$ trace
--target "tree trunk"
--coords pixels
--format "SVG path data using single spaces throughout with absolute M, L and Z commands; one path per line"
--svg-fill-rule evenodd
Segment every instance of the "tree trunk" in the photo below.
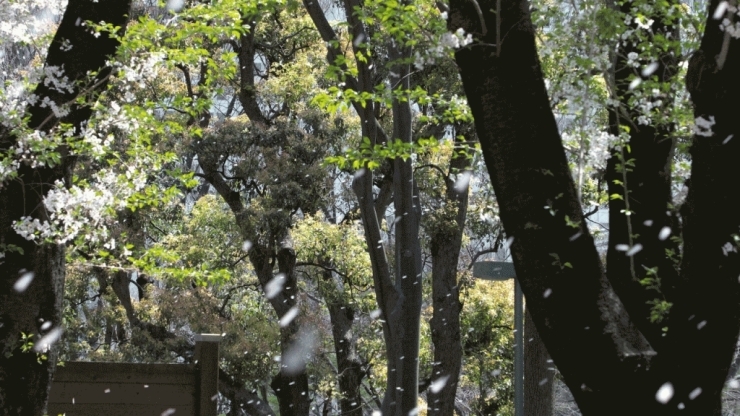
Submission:
M 536 329 L 530 313 L 527 309 L 525 312 L 524 335 L 524 415 L 548 416 L 552 415 L 553 407 L 553 387 L 554 369 L 546 348 Z
M 674 211 L 668 204 L 671 199 L 671 160 L 674 144 L 671 135 L 676 126 L 672 120 L 645 126 L 639 122 L 640 109 L 630 104 L 630 100 L 642 87 L 630 88 L 632 78 L 639 70 L 630 65 L 627 58 L 630 53 L 641 53 L 638 41 L 630 37 L 620 42 L 617 48 L 610 77 L 619 106 L 609 107 L 610 134 L 617 136 L 625 129 L 629 132 L 629 146 L 619 146 L 612 149 L 607 165 L 606 177 L 609 195 L 621 195 L 611 200 L 609 208 L 609 241 L 607 254 L 608 276 L 610 281 L 639 330 L 644 334 L 654 349 L 659 352 L 664 340 L 662 329 L 668 321 L 651 319 L 652 302 L 656 300 L 671 301 L 678 274 L 675 260 L 666 254 L 667 249 L 679 253 L 678 241 L 668 238 L 663 238 L 660 233 L 666 226 L 675 235 L 680 235 L 679 223 Z M 678 67 L 677 56 L 681 50 L 664 50 L 657 56 L 658 67 L 652 76 L 660 83 L 674 82 Z M 677 28 L 667 22 L 665 16 L 655 13 L 652 32 L 661 36 L 677 36 Z M 671 93 L 665 93 L 672 95 L 647 98 L 653 102 L 661 100 L 665 103 L 661 107 L 666 111 L 675 98 Z M 628 1 L 619 6 L 621 12 L 627 15 L 636 13 L 633 2 Z M 630 247 L 642 246 L 641 250 L 629 256 L 625 255 L 625 250 L 616 250 L 620 245 Z M 658 279 L 655 284 L 648 286 L 641 283 L 645 278 Z M 633 29 L 638 29 L 634 21 L 629 25 Z
M 712 1 L 701 49 L 692 56 L 687 81 L 697 115 L 714 122 L 712 131 L 695 136 L 691 152 L 693 162 L 689 195 L 682 211 L 684 244 L 680 275 L 671 289 L 674 299 L 665 341 L 657 341 L 657 354 L 634 324 L 606 278 L 586 226 L 547 96 L 537 55 L 527 0 L 491 0 L 482 2 L 479 8 L 463 0 L 452 1 L 449 28 L 462 27 L 476 36 L 477 42 L 455 53 L 501 213 L 506 233 L 514 238 L 512 250 L 518 278 L 527 297 L 533 321 L 584 415 L 652 414 L 720 415 L 722 389 L 740 329 L 740 287 L 737 280 L 740 270 L 736 239 L 740 225 L 740 213 L 732 203 L 739 187 L 734 178 L 735 162 L 740 156 L 740 122 L 733 99 L 740 93 L 738 41 L 725 33 L 711 17 L 720 1 Z M 623 292 L 628 304 L 633 304 L 632 295 Z M 609 280 L 631 278 L 609 274 Z M 645 258 L 646 265 L 660 259 Z M 666 253 L 652 250 L 656 257 Z M 660 199 L 660 193 L 646 197 Z
M 65 148 L 59 148 L 63 161 L 58 166 L 33 168 L 24 164 L 18 169 L 18 178 L 5 184 L 0 192 L 0 244 L 4 245 L 5 257 L 0 263 L 0 343 L 3 351 L 0 357 L 0 408 L 8 415 L 39 415 L 44 413 L 50 385 L 56 362 L 55 348 L 48 351 L 46 360 L 39 360 L 36 352 L 22 352 L 21 334 L 32 335 L 31 341 L 38 342 L 47 334 L 62 329 L 61 313 L 65 271 L 65 247 L 51 244 L 40 244 L 26 240 L 12 229 L 12 224 L 23 216 L 30 216 L 42 222 L 49 219 L 43 204 L 43 198 L 56 181 L 69 179 L 75 161 Z M 105 60 L 117 50 L 118 42 L 104 33 L 96 38 L 90 29 L 75 22 L 84 21 L 105 22 L 125 29 L 131 0 L 102 3 L 70 0 L 48 52 L 45 66 L 62 68 L 66 77 L 72 82 L 81 82 L 72 88 L 72 92 L 56 90 L 41 81 L 36 89 L 37 103 L 26 110 L 30 118 L 27 127 L 47 132 L 62 122 L 74 125 L 78 134 L 93 111 L 86 105 L 70 104 L 70 112 L 62 119 L 57 118 L 48 107 L 42 107 L 43 99 L 47 97 L 59 106 L 74 102 L 83 87 L 92 87 L 85 78 L 89 71 L 100 72 L 93 91 L 101 91 L 106 85 L 105 78 L 110 70 L 105 67 Z M 5 152 L 15 145 L 19 138 L 0 126 L 0 151 Z M 14 285 L 23 276 L 33 276 L 29 286 L 23 290 L 15 290 Z M 70 50 L 60 47 L 66 40 L 73 46 Z M 51 327 L 41 325 L 50 322 Z M 8 250 L 14 246 L 18 250 Z
M 352 332 L 352 326 L 354 321 L 355 309 L 344 299 L 345 295 L 334 289 L 322 289 L 328 285 L 335 289 L 335 283 L 330 270 L 323 271 L 324 281 L 319 283 L 322 296 L 326 302 L 329 313 L 336 357 L 340 398 L 339 399 L 341 415 L 362 416 L 362 410 L 363 402 L 360 389 L 365 373 L 362 363 L 356 351 L 356 341 Z
M 281 290 L 268 299 L 278 318 L 282 318 L 294 308 L 297 308 L 298 291 L 295 271 L 296 255 L 288 236 L 288 229 L 281 229 L 268 231 L 261 235 L 254 230 L 249 213 L 246 209 L 239 192 L 233 190 L 218 170 L 218 166 L 212 155 L 206 151 L 198 153 L 199 163 L 204 173 L 205 180 L 212 185 L 229 206 L 242 233 L 245 240 L 252 242 L 253 246 L 249 251 L 249 258 L 262 288 L 267 292 L 268 285 L 275 279 L 282 279 Z M 288 368 L 283 364 L 280 371 L 273 378 L 271 386 L 278 399 L 281 415 L 290 416 L 307 416 L 310 409 L 310 396 L 308 390 L 308 380 L 304 366 L 300 368 Z M 303 341 L 296 338 L 299 333 L 298 319 L 294 318 L 288 323 L 280 328 L 281 350 L 283 360 L 291 351 L 291 347 Z M 280 273 L 274 274 L 275 259 Z
M 468 205 L 469 177 L 469 169 L 472 158 L 465 149 L 457 149 L 449 165 L 456 173 L 457 181 L 445 177 L 447 203 L 455 206 L 456 217 L 449 219 L 457 226 L 453 228 L 441 227 L 427 231 L 431 236 L 430 244 L 432 259 L 432 288 L 433 316 L 430 322 L 432 340 L 434 347 L 434 359 L 432 367 L 432 383 L 427 393 L 429 415 L 450 416 L 454 415 L 455 399 L 462 362 L 462 349 L 460 327 L 460 312 L 462 306 L 459 299 L 458 275 L 458 262 Z M 457 145 L 467 146 L 456 139 Z

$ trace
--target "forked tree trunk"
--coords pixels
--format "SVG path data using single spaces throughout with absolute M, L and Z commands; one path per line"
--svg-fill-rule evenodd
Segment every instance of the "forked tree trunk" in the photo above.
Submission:
M 62 329 L 61 313 L 65 271 L 65 251 L 63 246 L 36 243 L 24 239 L 12 229 L 12 224 L 23 216 L 30 216 L 42 222 L 49 219 L 43 204 L 43 198 L 56 181 L 69 179 L 75 160 L 61 147 L 62 162 L 54 167 L 33 168 L 24 164 L 19 169 L 17 179 L 5 183 L 0 191 L 0 244 L 4 245 L 5 258 L 0 259 L 0 384 L 0 409 L 7 415 L 40 415 L 44 413 L 56 360 L 54 349 L 42 360 L 34 351 L 22 352 L 21 334 L 32 335 L 31 341 L 38 342 L 48 333 Z M 92 90 L 99 91 L 105 87 L 108 71 L 105 66 L 106 59 L 115 53 L 119 43 L 104 33 L 95 38 L 90 28 L 76 23 L 80 21 L 105 22 L 125 29 L 131 1 L 125 0 L 98 3 L 78 0 L 70 0 L 50 47 L 45 63 L 45 67 L 59 67 L 70 81 L 84 83 L 74 87 L 72 92 L 55 90 L 41 81 L 34 92 L 37 96 L 36 104 L 26 109 L 30 118 L 28 127 L 47 132 L 62 122 L 69 123 L 79 129 L 87 122 L 92 110 L 86 105 L 71 105 L 70 113 L 62 119 L 57 118 L 48 107 L 42 107 L 43 99 L 47 97 L 59 106 L 73 102 L 84 86 L 88 88 L 86 77 L 89 71 L 99 72 L 98 83 Z M 0 126 L 0 152 L 6 152 L 20 140 L 5 128 Z M 34 277 L 26 289 L 17 290 L 14 286 L 23 275 Z M 72 49 L 60 47 L 68 41 Z
M 719 22 L 710 18 L 720 1 L 711 1 L 701 49 L 692 57 L 687 81 L 697 116 L 714 120 L 713 132 L 694 137 L 690 191 L 682 211 L 683 229 L 683 255 L 679 279 L 675 282 L 667 336 L 653 348 L 646 341 L 654 337 L 639 332 L 641 316 L 630 318 L 605 275 L 591 237 L 588 232 L 548 99 L 536 49 L 527 0 L 489 0 L 478 3 L 461 0 L 452 0 L 449 29 L 461 27 L 477 36 L 477 41 L 455 53 L 507 234 L 514 238 L 512 250 L 516 271 L 538 330 L 584 415 L 651 414 L 720 415 L 721 391 L 732 358 L 740 323 L 740 261 L 736 240 L 740 226 L 740 213 L 731 200 L 740 191 L 735 172 L 740 150 L 740 121 L 735 100 L 740 93 L 738 41 L 720 30 Z M 645 182 L 664 172 L 652 169 L 645 173 Z M 629 294 L 623 293 L 627 305 L 635 303 Z M 610 274 L 609 280 L 632 278 Z M 666 253 L 647 248 L 658 257 Z M 666 198 L 657 192 L 647 198 Z M 660 259 L 645 258 L 646 263 Z

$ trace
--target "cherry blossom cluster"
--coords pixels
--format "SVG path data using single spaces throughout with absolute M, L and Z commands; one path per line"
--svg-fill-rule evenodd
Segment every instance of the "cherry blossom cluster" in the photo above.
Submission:
M 458 28 L 454 33 L 448 32 L 438 33 L 433 35 L 432 46 L 423 51 L 416 51 L 414 55 L 414 64 L 416 69 L 420 70 L 429 65 L 433 65 L 436 61 L 444 56 L 447 56 L 450 52 L 473 43 L 472 34 L 468 33 L 462 28 Z M 447 13 L 443 12 L 439 15 L 443 20 L 447 20 Z

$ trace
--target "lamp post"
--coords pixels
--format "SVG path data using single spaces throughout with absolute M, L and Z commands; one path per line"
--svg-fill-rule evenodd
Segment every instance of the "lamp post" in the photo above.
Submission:
M 514 307 L 515 311 L 514 315 L 515 325 L 515 369 L 514 373 L 515 383 L 515 416 L 524 416 L 524 403 L 523 399 L 524 395 L 523 387 L 524 377 L 524 351 L 523 322 L 524 312 L 523 295 L 519 283 L 515 278 L 516 276 L 513 263 L 496 261 L 482 261 L 474 263 L 473 276 L 480 279 L 504 281 L 511 279 L 515 279 L 515 303 Z

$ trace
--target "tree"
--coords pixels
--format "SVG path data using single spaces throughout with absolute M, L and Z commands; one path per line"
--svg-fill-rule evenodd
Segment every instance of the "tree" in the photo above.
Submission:
M 686 82 L 693 102 L 697 128 L 691 143 L 692 170 L 688 195 L 677 216 L 671 212 L 670 181 L 666 179 L 673 143 L 665 139 L 671 120 L 654 119 L 647 124 L 635 123 L 635 100 L 630 100 L 636 77 L 657 81 L 676 76 L 670 42 L 657 42 L 673 32 L 679 6 L 673 2 L 658 3 L 644 14 L 657 26 L 649 33 L 660 52 L 654 62 L 639 62 L 628 70 L 616 55 L 613 70 L 617 104 L 611 113 L 614 130 L 628 124 L 623 141 L 612 148 L 607 175 L 611 182 L 609 260 L 605 271 L 586 225 L 543 80 L 527 1 L 452 2 L 448 27 L 473 33 L 475 42 L 455 54 L 508 236 L 514 239 L 512 249 L 516 269 L 537 329 L 584 414 L 721 414 L 720 396 L 735 348 L 739 331 L 737 238 L 740 219 L 730 200 L 736 188 L 731 173 L 740 145 L 731 138 L 739 132 L 732 99 L 740 91 L 735 75 L 739 61 L 733 23 L 736 10 L 733 4 L 710 1 L 701 47 L 691 57 Z M 650 316 L 664 316 L 668 305 L 655 302 L 655 293 L 638 286 L 645 278 L 658 278 L 657 291 L 671 304 L 666 323 Z M 637 1 L 620 3 L 619 12 L 643 10 L 647 3 Z M 615 53 L 634 60 L 629 44 L 619 43 Z M 679 256 L 678 265 L 665 261 L 668 253 Z M 679 242 L 666 239 L 670 233 L 681 238 Z
M 58 339 L 61 332 L 61 311 L 64 277 L 65 251 L 63 245 L 51 243 L 37 244 L 16 232 L 13 224 L 25 217 L 33 218 L 41 225 L 50 219 L 42 199 L 58 180 L 69 182 L 75 159 L 70 144 L 80 136 L 91 113 L 91 101 L 105 85 L 110 70 L 106 68 L 106 59 L 115 53 L 118 42 L 113 36 L 98 33 L 82 22 L 105 22 L 124 31 L 131 2 L 93 3 L 72 0 L 68 4 L 46 57 L 44 73 L 34 91 L 35 99 L 29 99 L 21 125 L 3 124 L 0 128 L 0 149 L 3 154 L 3 181 L 0 193 L 0 244 L 5 257 L 0 264 L 1 285 L 0 290 L 0 337 L 3 349 L 0 359 L 0 408 L 10 415 L 36 415 L 44 412 L 56 359 L 53 349 L 45 359 L 40 359 L 36 353 L 43 353 Z M 44 142 L 44 136 L 58 134 L 57 129 L 66 124 L 73 138 L 67 143 L 55 144 L 52 140 L 40 149 L 32 143 L 35 137 Z M 28 160 L 21 157 L 27 149 Z M 29 340 L 35 347 L 29 351 Z

